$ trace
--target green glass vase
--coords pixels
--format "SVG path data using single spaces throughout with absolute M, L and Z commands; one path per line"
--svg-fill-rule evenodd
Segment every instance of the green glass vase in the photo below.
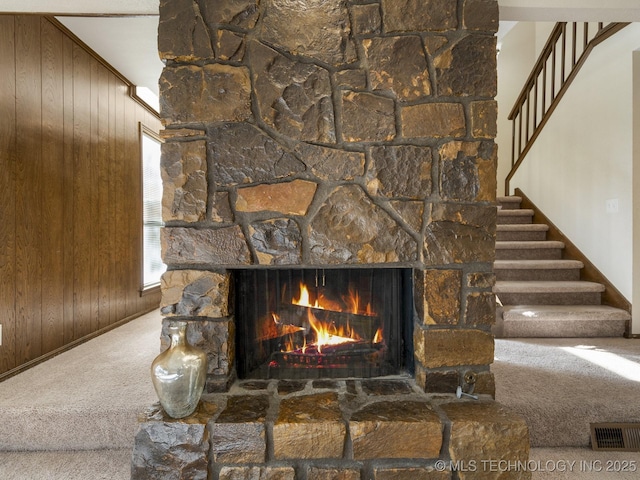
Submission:
M 167 414 L 173 418 L 183 418 L 192 414 L 196 409 L 204 388 L 207 369 L 207 357 L 203 351 L 189 344 L 186 338 L 187 323 L 183 321 L 172 321 L 168 327 L 170 339 L 170 347 L 155 358 L 151 366 L 151 378 L 160 403 Z

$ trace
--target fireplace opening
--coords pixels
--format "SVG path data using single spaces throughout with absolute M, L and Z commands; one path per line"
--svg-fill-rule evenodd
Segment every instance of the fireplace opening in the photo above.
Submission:
M 284 379 L 337 378 L 366 378 L 413 372 L 412 334 L 412 277 L 410 269 L 359 269 L 291 269 L 239 270 L 234 272 L 236 297 L 236 365 L 239 378 Z

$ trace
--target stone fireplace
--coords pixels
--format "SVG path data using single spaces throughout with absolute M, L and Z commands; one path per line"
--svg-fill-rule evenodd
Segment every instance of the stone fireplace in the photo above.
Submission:
M 160 80 L 161 114 L 165 128 L 162 161 L 164 186 L 162 251 L 168 270 L 162 279 L 164 329 L 173 318 L 189 321 L 189 341 L 208 352 L 207 391 L 199 411 L 186 421 L 169 420 L 156 409 L 144 415 L 134 451 L 133 478 L 152 478 L 148 466 L 164 463 L 187 478 L 242 479 L 332 479 L 468 478 L 451 463 L 482 458 L 527 460 L 528 432 L 523 422 L 493 401 L 493 338 L 490 332 L 495 316 L 492 264 L 495 250 L 496 195 L 496 37 L 498 10 L 496 0 L 160 0 L 159 51 L 167 65 Z M 344 275 L 365 286 L 357 293 L 373 302 L 384 296 L 394 297 L 399 313 L 371 314 L 317 306 L 318 297 L 351 289 Z M 333 328 L 347 324 L 359 334 L 346 346 L 309 348 L 312 318 L 326 317 Z M 310 284 L 310 304 L 299 304 L 299 283 Z M 480 396 L 478 401 L 456 399 L 456 387 Z M 379 359 L 395 347 L 392 370 Z M 266 348 L 268 353 L 253 364 L 244 357 Z M 499 478 L 528 478 L 527 472 L 513 471 Z M 287 351 L 281 345 L 290 337 L 300 343 Z M 179 452 L 190 451 L 191 461 L 183 461 Z M 390 271 L 400 272 L 396 283 L 388 277 Z M 275 287 L 258 282 L 271 277 Z

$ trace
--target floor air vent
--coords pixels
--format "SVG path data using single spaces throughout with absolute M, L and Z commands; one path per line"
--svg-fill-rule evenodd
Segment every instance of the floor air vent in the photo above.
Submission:
M 591 425 L 591 442 L 593 450 L 624 451 L 640 451 L 640 423 L 595 423 Z

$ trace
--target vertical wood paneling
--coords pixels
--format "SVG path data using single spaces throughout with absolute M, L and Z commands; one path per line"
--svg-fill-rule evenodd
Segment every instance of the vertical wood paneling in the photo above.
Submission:
M 63 328 L 65 345 L 74 340 L 74 232 L 76 228 L 74 217 L 74 90 L 73 74 L 74 70 L 73 52 L 74 44 L 69 37 L 63 36 L 64 97 L 63 112 L 63 124 L 64 162 L 62 166 L 64 183 L 63 192 L 64 224 L 63 234 L 64 286 L 63 306 L 64 316 Z
M 73 52 L 74 70 L 73 74 L 74 82 L 74 180 L 73 185 L 74 201 L 74 340 L 91 333 L 91 179 L 91 65 L 89 56 L 80 46 L 74 46 Z
M 49 22 L 42 18 L 41 22 L 42 72 L 42 173 L 44 179 L 42 191 L 42 212 L 41 219 L 43 236 L 46 240 L 46 254 L 42 254 L 42 348 L 44 352 L 55 350 L 64 344 L 64 255 L 63 251 L 64 209 L 63 205 L 64 195 L 64 132 L 63 101 L 64 97 L 63 76 L 63 60 L 62 33 Z
M 0 347 L 0 375 L 123 319 L 158 305 L 159 294 L 140 297 L 141 247 L 141 176 L 138 121 L 158 131 L 161 122 L 129 97 L 126 83 L 54 23 L 43 17 L 0 15 L 0 190 L 2 220 L 0 224 L 0 303 L 2 307 L 3 343 Z
M 98 132 L 99 128 L 99 63 L 94 59 L 90 59 L 91 80 L 90 91 L 90 158 L 89 162 L 90 178 L 89 206 L 90 216 L 90 224 L 89 228 L 90 240 L 89 244 L 90 250 L 89 256 L 90 264 L 90 330 L 95 332 L 99 327 L 99 288 L 100 284 L 99 273 L 99 250 L 100 246 L 99 231 L 100 214 L 99 205 L 99 176 L 100 165 Z
M 116 169 L 115 165 L 117 156 L 116 123 L 117 119 L 116 112 L 117 84 L 116 78 L 110 74 L 108 87 L 109 97 L 109 122 L 108 126 L 109 156 L 108 166 L 109 190 L 108 214 L 109 230 L 109 242 L 107 246 L 109 257 L 109 293 L 110 297 L 109 306 L 109 324 L 112 324 L 118 320 L 117 304 L 118 296 L 117 257 L 113 252 L 116 252 L 117 240 L 116 241 L 118 227 L 116 221 L 116 187 L 115 175 Z
M 41 73 L 40 17 L 18 16 L 16 20 L 16 123 L 18 127 L 16 157 L 17 161 L 16 212 L 18 221 L 16 227 L 16 349 L 17 363 L 23 363 L 41 356 L 42 305 L 41 299 L 42 287 L 41 241 L 42 237 L 41 219 L 42 201 L 42 176 L 41 153 L 42 131 L 41 116 L 42 112 L 41 103 L 42 88 Z
M 0 308 L 2 308 L 2 344 L 0 348 L 0 372 L 9 370 L 15 367 L 15 272 L 15 239 L 16 217 L 15 213 L 16 159 L 15 74 L 16 76 L 14 16 L 0 15 L 0 73 L 2 77 L 0 83 L 0 149 L 0 210 L 2 217 L 0 224 Z
M 97 182 L 94 188 L 98 195 L 97 201 L 98 207 L 98 230 L 97 247 L 95 254 L 98 260 L 98 328 L 103 328 L 109 325 L 110 309 L 109 310 L 110 296 L 109 288 L 110 284 L 110 238 L 109 205 L 109 88 L 109 78 L 107 69 L 100 64 L 98 71 L 98 80 L 97 84 L 98 92 L 98 160 L 99 166 Z
M 135 150 L 138 143 L 136 139 L 138 135 L 136 121 L 136 105 L 130 102 L 126 102 L 125 107 L 125 165 L 124 163 L 125 177 L 124 187 L 127 195 L 131 194 L 133 197 L 134 183 L 132 176 L 136 174 L 133 166 L 139 162 L 134 162 L 138 156 Z M 130 249 L 126 251 L 125 270 L 126 273 L 123 279 L 127 286 L 126 299 L 126 314 L 129 315 L 136 310 L 136 303 L 138 295 L 132 290 L 132 278 L 133 274 L 132 270 L 136 268 L 133 251 Z M 134 233 L 132 225 L 135 221 L 135 207 L 131 205 L 132 208 L 124 218 L 122 228 L 126 230 L 127 239 L 135 244 Z
M 126 102 L 125 93 L 126 88 L 122 83 L 118 82 L 118 94 L 116 100 L 116 116 L 117 120 L 116 127 L 116 155 L 114 161 L 115 168 L 113 181 L 115 185 L 116 199 L 115 197 L 116 213 L 116 223 L 118 227 L 116 234 L 116 252 L 125 252 L 127 248 L 128 230 L 126 227 L 126 201 L 125 182 L 127 173 L 125 169 L 125 165 L 127 156 L 126 149 L 126 115 L 125 106 Z M 119 318 L 123 318 L 127 316 L 126 310 L 127 288 L 125 280 L 127 273 L 127 257 L 123 253 L 117 256 L 116 276 L 118 280 L 118 289 L 116 301 L 117 314 Z

